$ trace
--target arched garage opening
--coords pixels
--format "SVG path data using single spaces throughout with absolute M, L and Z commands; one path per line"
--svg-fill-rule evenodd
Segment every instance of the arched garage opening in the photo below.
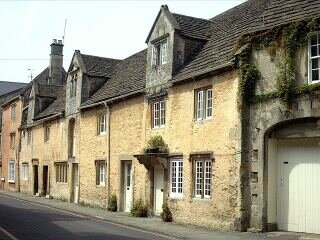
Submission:
M 278 124 L 270 129 L 266 135 L 266 156 L 267 161 L 266 168 L 268 181 L 267 182 L 267 213 L 268 225 L 279 230 L 320 234 L 320 206 L 319 202 L 320 194 L 320 123 L 319 118 L 305 118 Z

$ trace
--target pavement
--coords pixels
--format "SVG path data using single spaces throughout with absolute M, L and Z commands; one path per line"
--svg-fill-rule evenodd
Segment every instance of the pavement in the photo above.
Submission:
M 238 232 L 219 232 L 204 228 L 187 225 L 182 225 L 174 223 L 165 223 L 158 217 L 139 218 L 133 217 L 128 213 L 120 212 L 110 212 L 102 208 L 87 207 L 54 199 L 48 199 L 27 194 L 0 190 L 0 196 L 2 195 L 11 198 L 49 208 L 74 214 L 88 218 L 106 222 L 107 223 L 113 223 L 114 225 L 130 227 L 133 229 L 137 229 L 152 233 L 158 234 L 164 236 L 168 239 L 205 240 L 270 240 L 268 239 L 277 240 L 320 240 L 320 235 L 306 234 L 302 233 L 280 232 L 258 233 L 250 233 L 246 232 L 242 233 Z M 0 228 L 0 240 L 2 235 L 1 226 Z

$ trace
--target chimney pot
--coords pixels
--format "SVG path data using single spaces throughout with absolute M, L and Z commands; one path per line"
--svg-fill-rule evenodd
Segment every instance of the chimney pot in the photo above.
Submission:
M 58 44 L 62 45 L 62 40 L 58 40 Z
M 57 43 L 57 39 L 53 39 L 53 43 Z

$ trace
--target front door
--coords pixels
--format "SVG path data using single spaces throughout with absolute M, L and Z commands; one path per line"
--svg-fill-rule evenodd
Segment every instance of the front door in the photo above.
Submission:
M 78 195 L 79 191 L 78 174 L 78 164 L 73 164 L 73 197 L 74 203 L 78 203 Z
M 45 197 L 47 195 L 47 191 L 48 183 L 47 185 L 48 181 L 48 166 L 43 166 L 43 187 L 42 192 Z
M 33 177 L 34 181 L 33 188 L 33 194 L 39 193 L 38 192 L 38 165 L 34 165 L 33 168 Z
M 164 195 L 163 191 L 164 179 L 164 170 L 162 166 L 160 165 L 155 165 L 154 170 L 154 194 L 155 192 L 154 198 L 155 202 L 154 205 L 154 209 L 155 215 L 160 215 L 162 211 L 163 199 Z
M 130 212 L 132 207 L 132 163 L 130 162 L 125 162 L 124 167 L 124 209 L 126 212 Z

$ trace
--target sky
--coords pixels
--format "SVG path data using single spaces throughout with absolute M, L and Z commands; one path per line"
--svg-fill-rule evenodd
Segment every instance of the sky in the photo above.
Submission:
M 85 54 L 111 58 L 122 59 L 146 48 L 145 40 L 158 13 L 161 5 L 167 4 L 171 12 L 207 19 L 211 18 L 235 6 L 245 2 L 245 0 L 210 0 L 205 1 L 197 0 L 190 1 L 170 0 L 159 1 L 155 0 L 125 1 L 120 0 L 116 1 L 101 0 L 97 1 L 53 1 L 21 1 L 17 0 L 5 1 L 1 0 L 0 5 L 0 31 L 1 35 L 0 46 L 0 81 L 23 82 L 30 82 L 31 72 L 34 78 L 49 65 L 50 45 L 53 39 L 61 39 L 64 35 L 64 67 L 67 71 L 75 49 Z

